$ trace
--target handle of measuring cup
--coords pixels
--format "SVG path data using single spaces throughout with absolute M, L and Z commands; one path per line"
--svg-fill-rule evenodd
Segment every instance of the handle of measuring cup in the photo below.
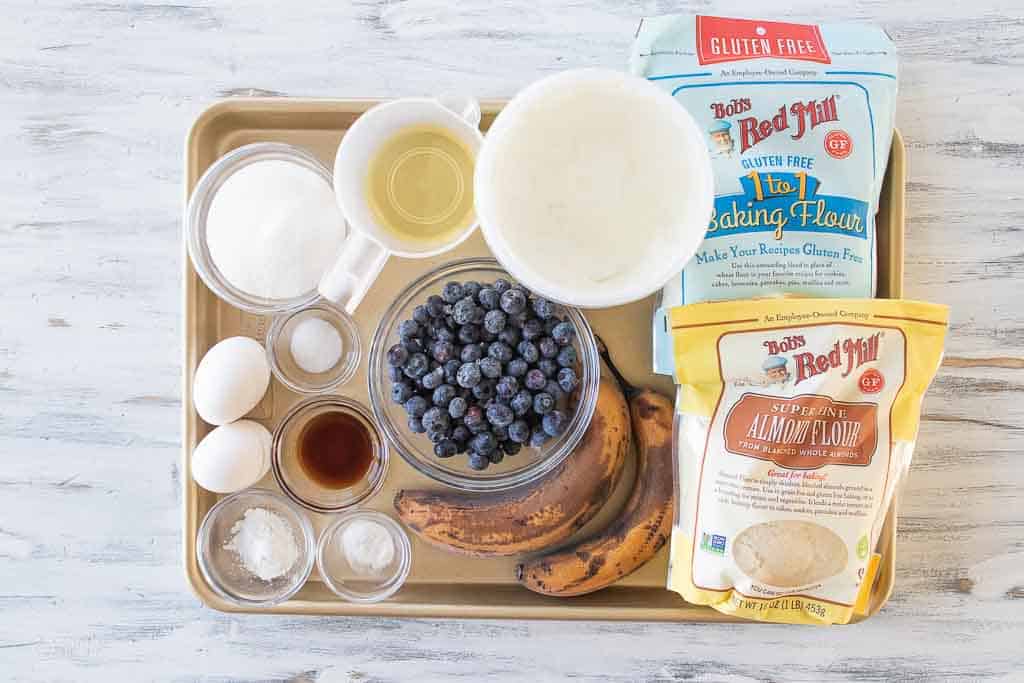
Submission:
M 378 243 L 358 231 L 352 231 L 343 245 L 336 261 L 322 277 L 318 286 L 320 295 L 342 308 L 349 314 L 353 313 L 382 270 L 389 256 L 390 252 Z

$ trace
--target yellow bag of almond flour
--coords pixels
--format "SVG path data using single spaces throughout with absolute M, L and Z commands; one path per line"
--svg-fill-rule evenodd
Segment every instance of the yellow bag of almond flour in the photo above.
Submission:
M 690 602 L 751 619 L 788 623 L 829 624 L 850 622 L 859 598 L 870 589 L 878 561 L 874 553 L 889 504 L 909 465 L 915 445 L 922 398 L 941 361 L 949 311 L 942 305 L 896 300 L 815 299 L 766 299 L 688 305 L 670 309 L 669 318 L 673 337 L 678 394 L 675 436 L 679 493 L 672 537 L 668 586 Z

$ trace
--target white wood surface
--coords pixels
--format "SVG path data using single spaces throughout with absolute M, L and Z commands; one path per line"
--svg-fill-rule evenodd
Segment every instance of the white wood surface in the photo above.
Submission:
M 752 11 L 745 3 L 483 0 L 249 2 L 177 4 L 8 0 L 0 13 L 0 630 L 0 678 L 7 680 L 357 680 L 653 680 L 1024 680 L 1024 60 L 1024 3 L 983 0 L 968 3 L 792 1 Z M 889 29 L 904 57 L 898 122 L 909 144 L 907 295 L 953 305 L 947 362 L 925 404 L 919 448 L 902 505 L 896 594 L 878 618 L 851 628 L 270 618 L 227 616 L 204 609 L 187 590 L 180 570 L 179 517 L 180 236 L 182 141 L 191 119 L 214 98 L 251 93 L 316 96 L 389 96 L 457 90 L 504 97 L 541 75 L 577 65 L 624 67 L 637 18 L 670 10 L 873 21 Z

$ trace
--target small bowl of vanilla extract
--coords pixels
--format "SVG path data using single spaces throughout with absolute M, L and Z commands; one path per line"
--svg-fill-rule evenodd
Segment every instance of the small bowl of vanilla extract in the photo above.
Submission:
M 347 509 L 367 499 L 380 489 L 384 481 L 389 459 L 389 451 L 367 408 L 357 401 L 342 396 L 317 396 L 298 403 L 285 415 L 274 434 L 272 456 L 272 468 L 275 479 L 285 494 L 295 502 L 314 512 L 332 513 Z

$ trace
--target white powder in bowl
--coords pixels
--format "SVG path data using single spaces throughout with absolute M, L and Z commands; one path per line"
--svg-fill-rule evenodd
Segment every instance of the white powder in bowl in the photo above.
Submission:
M 288 573 L 299 558 L 299 549 L 292 528 L 286 520 L 277 513 L 261 508 L 250 508 L 245 511 L 243 518 L 235 522 L 230 531 L 231 537 L 223 548 L 234 552 L 245 569 L 263 581 L 270 582 Z
M 341 335 L 335 327 L 325 320 L 318 318 L 307 318 L 296 325 L 291 335 L 290 350 L 293 360 L 305 373 L 316 374 L 326 372 L 336 365 L 342 354 L 343 347 Z
M 226 178 L 212 199 L 206 219 L 206 242 L 215 266 L 230 284 L 250 295 L 272 299 L 289 299 L 309 293 L 315 289 L 322 275 L 334 261 L 345 238 L 347 229 L 330 184 L 314 171 L 292 162 L 280 160 L 261 160 L 244 166 Z
M 358 573 L 366 575 L 379 575 L 392 561 L 395 554 L 395 545 L 390 533 L 384 526 L 377 522 L 363 519 L 358 519 L 349 523 L 342 532 L 341 537 L 342 550 L 351 568 Z

